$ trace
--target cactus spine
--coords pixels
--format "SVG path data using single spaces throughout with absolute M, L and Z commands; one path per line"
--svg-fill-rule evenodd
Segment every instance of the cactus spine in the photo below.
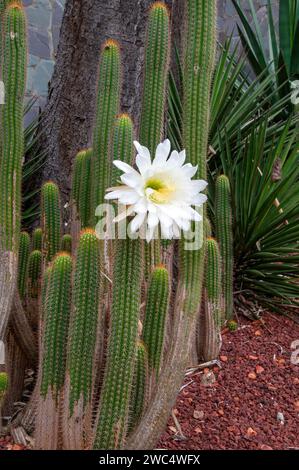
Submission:
M 0 176 L 1 202 L 0 209 L 1 249 L 17 252 L 20 232 L 21 190 L 21 173 L 24 145 L 23 122 L 23 103 L 26 81 L 27 47 L 26 27 L 25 16 L 21 6 L 14 2 L 5 9 L 2 20 L 3 32 L 3 57 L 6 59 L 2 61 L 1 78 L 5 87 L 5 104 L 1 106 L 1 143 Z
M 37 228 L 33 231 L 32 238 L 32 249 L 35 250 L 42 250 L 42 230 L 41 228 Z
M 72 237 L 70 234 L 66 234 L 62 237 L 61 244 L 61 250 L 70 254 L 72 253 Z
M 94 220 L 95 209 L 100 204 L 104 203 L 105 191 L 110 184 L 111 172 L 111 147 L 112 131 L 115 119 L 119 111 L 120 87 L 120 51 L 118 43 L 113 40 L 108 40 L 104 45 L 101 56 L 99 71 L 99 75 L 96 120 L 94 132 L 92 166 L 93 177 L 92 194 L 91 220 Z
M 28 266 L 30 250 L 30 235 L 26 232 L 21 232 L 20 237 L 19 255 L 18 278 L 18 290 L 21 298 L 24 298 L 26 291 L 28 275 Z
M 91 176 L 91 171 L 92 149 L 86 149 L 88 150 L 83 150 L 78 153 L 75 159 L 73 174 L 72 191 L 72 198 L 76 205 L 77 212 L 79 216 L 81 223 L 81 228 L 87 228 L 90 218 L 90 204 L 91 190 L 90 186 Z
M 145 50 L 145 72 L 143 88 L 143 95 L 139 139 L 142 145 L 148 147 L 153 158 L 157 146 L 161 141 L 163 137 L 166 95 L 170 50 L 170 38 L 169 15 L 166 5 L 162 2 L 154 2 L 150 10 L 148 22 L 147 35 L 147 40 Z M 146 278 L 148 278 L 152 268 L 161 262 L 161 253 L 160 242 L 156 240 L 144 246 L 145 252 L 146 270 Z
M 59 190 L 57 185 L 51 181 L 44 184 L 41 191 L 42 203 L 42 220 L 43 226 L 42 230 L 43 236 L 43 249 L 47 261 L 51 261 L 60 248 L 61 227 L 61 223 Z
M 215 209 L 216 231 L 216 235 L 220 248 L 220 252 L 222 260 L 223 298 L 224 296 L 224 310 L 225 318 L 229 320 L 233 318 L 233 243 L 232 220 L 231 193 L 229 180 L 225 175 L 221 175 L 217 178 L 216 185 L 216 200 Z
M 150 281 L 147 297 L 145 316 L 143 328 L 143 339 L 148 351 L 148 357 L 149 367 L 151 371 L 154 371 L 155 378 L 157 379 L 159 375 L 163 352 L 163 347 L 167 314 L 169 306 L 169 277 L 167 269 L 162 266 L 154 268 Z
M 100 263 L 99 242 L 94 231 L 90 229 L 84 229 L 81 234 L 78 245 L 73 287 L 73 317 L 70 325 L 69 336 L 70 341 L 67 362 L 67 392 L 63 433 L 66 448 L 80 449 L 85 447 L 84 439 L 90 435 L 91 427 L 91 418 L 92 390 L 94 374 L 94 354 L 96 343 L 98 321 L 100 273 Z
M 144 409 L 146 404 L 147 393 L 148 371 L 148 359 L 147 350 L 145 344 L 141 341 L 137 342 L 135 363 L 134 378 L 132 387 L 132 391 L 130 405 L 130 411 L 129 430 L 131 431 L 137 425 L 141 418 Z
M 141 244 L 139 239 L 135 240 L 128 238 L 116 240 L 113 280 L 112 301 L 110 323 L 110 333 L 108 337 L 107 358 L 99 408 L 100 412 L 98 417 L 96 433 L 94 444 L 94 449 L 110 449 L 119 448 L 123 446 L 127 431 L 129 409 L 132 383 L 134 374 L 135 353 L 138 329 L 141 283 Z M 132 141 L 126 138 L 114 142 L 114 154 L 122 161 L 131 162 L 133 158 Z M 117 122 L 117 126 L 124 125 L 122 136 L 131 131 L 131 122 L 129 118 L 124 118 Z
M 71 284 L 72 260 L 69 254 L 65 253 L 58 253 L 54 259 L 51 268 L 50 275 L 47 280 L 46 297 L 43 307 L 45 319 L 44 332 L 42 349 L 40 387 L 40 396 L 38 406 L 38 410 L 36 430 L 36 444 L 37 448 L 46 449 L 57 449 L 58 444 L 60 421 L 59 417 L 60 413 L 59 405 L 59 401 L 65 380 L 66 348 L 66 341 L 69 324 L 71 301 Z M 48 429 L 49 423 L 51 421 L 51 429 Z
M 204 337 L 203 352 L 205 361 L 209 361 L 217 358 L 219 354 L 221 346 L 221 336 L 222 304 L 221 261 L 218 243 L 214 238 L 208 238 L 206 242 L 206 260 L 205 283 L 205 315 L 204 322 L 205 326 Z
M 37 298 L 39 293 L 40 286 L 40 282 L 42 267 L 42 252 L 39 250 L 33 250 L 30 254 L 29 258 L 28 269 L 28 295 L 32 298 Z

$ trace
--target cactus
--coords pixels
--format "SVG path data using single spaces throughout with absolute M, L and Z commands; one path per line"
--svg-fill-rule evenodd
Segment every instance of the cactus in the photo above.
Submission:
M 61 244 L 61 251 L 68 252 L 70 255 L 72 252 L 72 237 L 70 234 L 66 234 L 62 237 Z
M 99 242 L 94 231 L 90 229 L 85 229 L 81 233 L 78 245 L 73 287 L 73 317 L 70 325 L 69 334 L 70 343 L 67 360 L 67 392 L 63 432 L 65 447 L 69 449 L 79 449 L 85 447 L 84 439 L 89 435 L 91 427 L 91 415 L 92 393 L 94 374 L 94 360 L 97 332 L 99 301 L 100 269 L 99 248 Z
M 2 17 L 3 35 L 3 53 L 6 59 L 2 64 L 2 78 L 5 88 L 5 105 L 1 106 L 1 143 L 0 176 L 1 201 L 0 210 L 0 223 L 1 231 L 0 238 L 1 244 L 0 248 L 17 252 L 18 248 L 20 231 L 21 191 L 21 173 L 24 145 L 23 122 L 23 103 L 26 81 L 26 71 L 27 53 L 25 16 L 22 7 L 15 2 L 6 8 Z
M 42 267 L 42 252 L 39 250 L 33 250 L 30 254 L 29 258 L 28 267 L 28 293 L 29 297 L 34 298 L 38 298 L 40 287 L 40 283 Z
M 32 250 L 42 250 L 42 230 L 41 228 L 37 228 L 33 231 L 32 238 Z
M 75 159 L 73 172 L 72 193 L 72 198 L 76 205 L 77 212 L 79 216 L 82 228 L 87 228 L 90 218 L 90 203 L 91 191 L 90 184 L 91 176 L 91 172 L 92 148 L 80 151 L 77 155 Z
M 52 263 L 51 270 L 48 274 L 45 303 L 42 307 L 44 314 L 44 333 L 42 345 L 42 351 L 40 377 L 40 394 L 37 412 L 36 437 L 36 447 L 42 449 L 57 449 L 58 445 L 60 421 L 60 400 L 65 380 L 66 350 L 66 341 L 69 324 L 71 301 L 71 285 L 72 259 L 68 253 L 58 253 L 55 257 Z M 51 422 L 51 429 L 48 429 L 48 422 Z
M 18 290 L 21 298 L 25 298 L 28 276 L 28 266 L 30 250 L 30 235 L 26 232 L 21 232 L 20 237 L 19 255 L 18 268 Z
M 51 261 L 60 248 L 61 226 L 60 202 L 58 185 L 50 181 L 46 183 L 42 186 L 41 196 L 42 200 L 42 220 L 43 226 L 42 230 L 43 236 L 43 250 L 47 261 Z
M 7 373 L 3 372 L 0 372 L 0 406 L 3 399 L 8 388 L 8 377 Z
M 159 266 L 154 269 L 151 277 L 148 290 L 144 323 L 143 328 L 143 339 L 148 351 L 148 356 L 149 368 L 154 371 L 154 374 L 157 380 L 159 375 L 163 352 L 163 347 L 167 314 L 169 306 L 169 277 L 167 269 L 163 266 Z
M 141 243 L 139 239 L 135 240 L 129 238 L 115 241 L 115 256 L 113 274 L 113 282 L 112 301 L 110 321 L 110 333 L 108 337 L 107 358 L 101 395 L 94 445 L 94 449 L 110 449 L 119 448 L 123 446 L 127 431 L 131 389 L 134 373 L 134 365 L 139 316 L 141 283 Z M 114 155 L 123 161 L 129 162 L 133 160 L 132 143 L 128 138 L 121 138 L 114 142 Z M 122 136 L 131 131 L 131 122 L 123 117 L 122 121 L 118 120 L 116 130 L 120 124 L 124 125 Z
M 208 238 L 206 242 L 206 260 L 205 283 L 205 300 L 204 335 L 203 353 L 205 361 L 209 361 L 217 358 L 219 354 L 221 345 L 222 297 L 221 266 L 221 261 L 218 243 L 214 238 Z
M 117 117 L 114 127 L 113 138 L 113 160 L 118 160 L 123 159 L 124 163 L 132 164 L 133 147 L 133 124 L 131 119 L 129 115 L 125 114 L 122 114 Z M 123 173 L 113 165 L 112 171 L 111 186 L 115 186 L 119 183 L 120 175 Z M 129 149 L 128 155 L 123 155 L 123 148 Z
M 233 316 L 233 243 L 232 220 L 231 193 L 229 180 L 225 175 L 221 175 L 217 178 L 216 185 L 215 219 L 216 223 L 216 237 L 219 244 L 222 261 L 223 296 L 224 298 L 224 314 L 226 319 L 230 320 Z
M 1 69 L 0 85 L 4 94 L 5 104 L 0 106 L 0 192 L 1 196 L 0 215 L 0 341 L 4 338 L 14 295 L 17 278 L 17 271 L 21 213 L 21 175 L 24 143 L 23 122 L 23 104 L 26 81 L 27 57 L 27 41 L 25 15 L 22 6 L 16 2 L 12 3 L 5 1 L 2 5 L 1 13 L 0 50 Z
M 44 349 L 42 357 L 42 372 L 41 395 L 45 397 L 50 387 L 55 396 L 62 387 L 64 382 L 66 353 L 66 340 L 70 315 L 71 295 L 71 282 L 72 260 L 68 253 L 58 253 L 53 261 L 51 273 L 49 280 L 48 290 L 45 307 L 45 336 Z
M 130 404 L 129 432 L 137 425 L 141 418 L 144 409 L 146 404 L 147 395 L 148 369 L 148 359 L 147 350 L 145 344 L 141 341 L 137 341 L 136 353 L 134 375 Z
M 145 52 L 145 68 L 141 117 L 140 125 L 139 140 L 142 145 L 148 147 L 153 158 L 157 146 L 161 141 L 163 137 L 167 82 L 170 53 L 170 38 L 169 15 L 166 5 L 162 2 L 154 2 L 151 8 L 149 14 Z M 148 278 L 153 267 L 161 262 L 161 248 L 159 240 L 154 240 L 150 243 L 144 245 L 146 268 L 145 277 Z
M 180 241 L 179 260 L 179 280 L 174 310 L 173 340 L 166 368 L 161 373 L 153 400 L 136 430 L 132 435 L 128 444 L 128 448 L 135 449 L 153 448 L 156 443 L 156 436 L 160 434 L 164 428 L 177 392 L 182 382 L 190 357 L 190 344 L 194 334 L 201 302 L 204 262 L 204 232 L 202 222 L 193 226 L 198 242 L 196 247 L 187 247 L 184 241 Z M 188 161 L 194 165 L 198 165 L 197 177 L 206 179 L 206 163 L 208 144 L 208 135 L 210 108 L 210 95 L 216 46 L 216 16 L 217 0 L 186 0 L 186 28 L 184 42 L 184 60 L 183 87 L 184 91 L 183 114 L 183 139 Z
M 93 153 L 91 166 L 93 176 L 92 180 L 91 213 L 91 221 L 94 221 L 94 216 L 96 207 L 104 202 L 105 191 L 110 184 L 111 176 L 111 144 L 113 124 L 119 111 L 120 87 L 120 51 L 118 43 L 112 39 L 105 42 L 102 52 L 99 70 L 99 76 L 96 119 L 93 142 Z

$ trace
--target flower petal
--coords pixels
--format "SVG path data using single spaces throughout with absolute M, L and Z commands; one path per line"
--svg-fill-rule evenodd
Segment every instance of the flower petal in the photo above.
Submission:
M 153 161 L 153 166 L 156 167 L 160 167 L 164 166 L 170 153 L 171 147 L 170 141 L 167 138 L 166 140 L 158 145 L 156 151 L 155 157 Z

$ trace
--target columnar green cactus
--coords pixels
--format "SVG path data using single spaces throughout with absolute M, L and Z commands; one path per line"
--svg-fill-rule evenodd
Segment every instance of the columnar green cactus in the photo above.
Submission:
M 123 446 L 127 431 L 129 409 L 132 381 L 133 381 L 136 343 L 138 332 L 139 311 L 140 307 L 141 275 L 141 244 L 139 239 L 135 240 L 129 238 L 117 240 L 115 244 L 115 257 L 113 273 L 113 280 L 112 301 L 110 321 L 110 333 L 108 337 L 107 358 L 99 408 L 100 412 L 97 423 L 96 435 L 94 445 L 94 449 L 106 449 L 119 448 Z M 133 158 L 132 142 L 126 138 L 114 142 L 114 154 L 122 161 L 131 162 Z M 127 119 L 123 121 L 123 136 L 127 134 L 128 129 L 131 133 L 131 123 Z M 120 147 L 117 149 L 117 142 Z
M 29 258 L 28 275 L 28 293 L 29 297 L 33 298 L 37 298 L 39 293 L 42 267 L 42 252 L 39 250 L 33 250 L 30 254 Z
M 80 219 L 82 228 L 87 228 L 90 218 L 90 211 L 91 207 L 90 205 L 91 189 L 90 185 L 91 179 L 91 172 L 92 148 L 80 151 L 77 155 L 75 159 L 73 172 L 72 193 L 72 198 L 76 206 L 77 211 Z
M 147 297 L 144 323 L 143 328 L 143 339 L 148 351 L 148 360 L 150 369 L 154 372 L 156 379 L 158 378 L 163 354 L 163 347 L 167 314 L 169 306 L 169 275 L 167 269 L 163 266 L 157 266 L 154 270 L 151 276 Z
M 214 238 L 208 238 L 206 242 L 206 259 L 205 282 L 205 311 L 204 324 L 205 326 L 203 346 L 204 360 L 209 361 L 217 358 L 219 354 L 221 346 L 221 332 L 222 310 L 222 293 L 221 270 L 221 261 L 218 243 Z
M 216 231 L 216 235 L 220 248 L 220 252 L 222 260 L 222 274 L 223 284 L 224 310 L 225 318 L 229 320 L 233 318 L 233 240 L 231 194 L 230 183 L 228 178 L 224 175 L 220 175 L 217 179 L 216 184 L 216 196 L 215 211 Z
M 42 338 L 40 342 L 42 352 L 41 355 L 39 377 L 37 382 L 39 390 L 38 397 L 35 436 L 35 444 L 37 449 L 50 450 L 57 449 L 60 441 L 61 425 L 60 421 L 61 405 L 65 380 L 66 366 L 67 340 L 71 306 L 71 293 L 72 259 L 70 255 L 62 252 L 57 254 L 52 262 L 50 270 L 47 268 L 46 283 L 42 289 L 42 317 L 41 328 Z
M 97 334 L 99 311 L 100 261 L 99 243 L 94 230 L 86 229 L 81 232 L 77 250 L 77 254 L 73 286 L 73 315 L 68 336 L 70 341 L 67 360 L 67 391 L 63 433 L 66 449 L 77 449 L 84 448 L 87 443 L 83 441 L 90 436 L 91 422 L 92 410 L 91 410 L 94 373 L 94 359 Z
M 21 232 L 20 237 L 19 253 L 18 270 L 18 290 L 21 298 L 25 298 L 28 276 L 28 266 L 30 250 L 30 235 L 26 232 Z
M 119 112 L 120 88 L 120 50 L 117 42 L 110 39 L 104 45 L 101 56 L 99 71 L 97 106 L 96 120 L 95 124 L 93 144 L 92 169 L 93 174 L 92 181 L 93 181 L 92 190 L 91 220 L 94 220 L 95 209 L 99 204 L 103 204 L 106 189 L 109 187 L 111 178 L 111 142 L 113 125 L 116 117 Z
M 0 372 L 0 406 L 2 401 L 8 388 L 8 376 L 6 372 Z
M 58 186 L 52 181 L 45 183 L 42 187 L 41 195 L 42 201 L 42 222 L 43 226 L 42 230 L 43 236 L 43 250 L 47 261 L 51 261 L 60 248 L 61 226 L 60 199 Z
M 41 228 L 37 228 L 33 231 L 32 238 L 32 250 L 42 250 L 42 230 Z
M 129 431 L 131 431 L 138 423 L 141 418 L 144 409 L 146 404 L 147 393 L 148 379 L 148 358 L 147 349 L 145 345 L 142 341 L 138 341 L 136 349 L 136 354 L 134 376 L 130 404 Z
M 139 139 L 141 144 L 148 147 L 153 158 L 157 146 L 163 138 L 167 82 L 170 53 L 170 38 L 169 15 L 166 5 L 162 2 L 154 2 L 150 10 L 148 22 L 147 39 L 145 49 L 145 73 L 144 77 L 142 106 Z M 161 255 L 160 242 L 157 240 L 145 245 L 146 278 L 148 278 L 152 267 L 161 262 Z
M 113 136 L 113 160 L 118 160 L 123 159 L 124 163 L 132 164 L 133 146 L 133 124 L 131 119 L 129 115 L 125 114 L 122 114 L 117 117 L 114 127 Z M 122 172 L 113 165 L 112 171 L 111 186 L 116 186 L 119 182 Z M 123 148 L 130 149 L 127 155 L 123 155 Z
M 0 205 L 0 249 L 17 252 L 19 242 L 21 213 L 21 174 L 24 146 L 23 123 L 23 104 L 26 82 L 27 50 L 27 41 L 25 15 L 21 5 L 15 2 L 7 6 L 3 14 L 2 21 L 3 32 L 2 55 L 6 60 L 2 59 L 1 76 L 5 89 L 5 104 L 1 106 L 1 138 L 0 177 L 1 204 Z
M 162 2 L 154 2 L 150 10 L 148 22 L 147 39 L 145 49 L 145 70 L 140 130 L 139 137 L 141 144 L 148 147 L 152 155 L 155 151 L 157 146 L 161 141 L 163 136 L 166 95 L 170 49 L 170 41 L 169 14 L 166 5 Z
M 61 244 L 61 250 L 65 252 L 72 253 L 72 237 L 70 234 L 66 234 L 62 237 Z
M 100 413 L 97 424 L 97 430 L 94 449 L 116 449 L 122 447 L 126 434 L 131 388 L 133 379 L 135 351 L 138 331 L 139 310 L 140 306 L 141 272 L 141 247 L 140 240 L 133 240 L 127 239 L 118 241 L 114 269 L 111 315 L 107 351 L 107 359 L 99 409 Z
M 45 327 L 44 346 L 42 356 L 42 366 L 41 395 L 45 398 L 49 390 L 56 396 L 63 386 L 65 378 L 66 348 L 66 340 L 69 324 L 71 301 L 71 285 L 72 259 L 68 253 L 58 253 L 53 261 L 51 272 L 48 282 L 46 299 L 44 307 L 45 313 Z
M 208 144 L 210 105 L 210 96 L 216 48 L 216 16 L 217 0 L 208 1 L 200 0 L 186 0 L 186 17 L 187 21 L 186 30 L 184 62 L 184 98 L 183 121 L 183 135 L 184 145 L 188 157 L 188 161 L 194 165 L 198 165 L 197 177 L 205 180 L 207 175 L 206 164 Z M 204 258 L 204 248 L 200 249 L 181 250 L 181 267 L 187 290 L 185 307 L 188 312 L 193 315 L 197 313 L 200 305 L 203 276 Z M 194 229 L 201 244 L 204 238 L 204 233 L 203 223 L 196 223 Z

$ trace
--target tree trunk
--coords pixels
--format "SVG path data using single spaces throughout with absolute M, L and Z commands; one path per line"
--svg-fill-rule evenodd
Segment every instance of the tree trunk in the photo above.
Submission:
M 48 151 L 48 157 L 44 172 L 44 179 L 54 179 L 59 185 L 61 191 L 63 204 L 68 201 L 69 196 L 72 164 L 75 154 L 81 149 L 91 145 L 92 137 L 92 125 L 95 112 L 97 75 L 97 71 L 101 46 L 106 39 L 113 38 L 121 43 L 123 71 L 122 111 L 130 114 L 138 128 L 142 87 L 143 53 L 148 9 L 153 0 L 85 0 L 67 0 L 62 25 L 56 65 L 53 77 L 49 86 L 49 96 L 41 126 L 44 132 L 42 140 L 42 147 Z M 177 10 L 173 13 L 174 23 L 174 32 L 179 36 L 181 17 L 182 1 L 174 0 L 165 0 L 169 7 Z M 67 221 L 67 213 L 63 217 Z

